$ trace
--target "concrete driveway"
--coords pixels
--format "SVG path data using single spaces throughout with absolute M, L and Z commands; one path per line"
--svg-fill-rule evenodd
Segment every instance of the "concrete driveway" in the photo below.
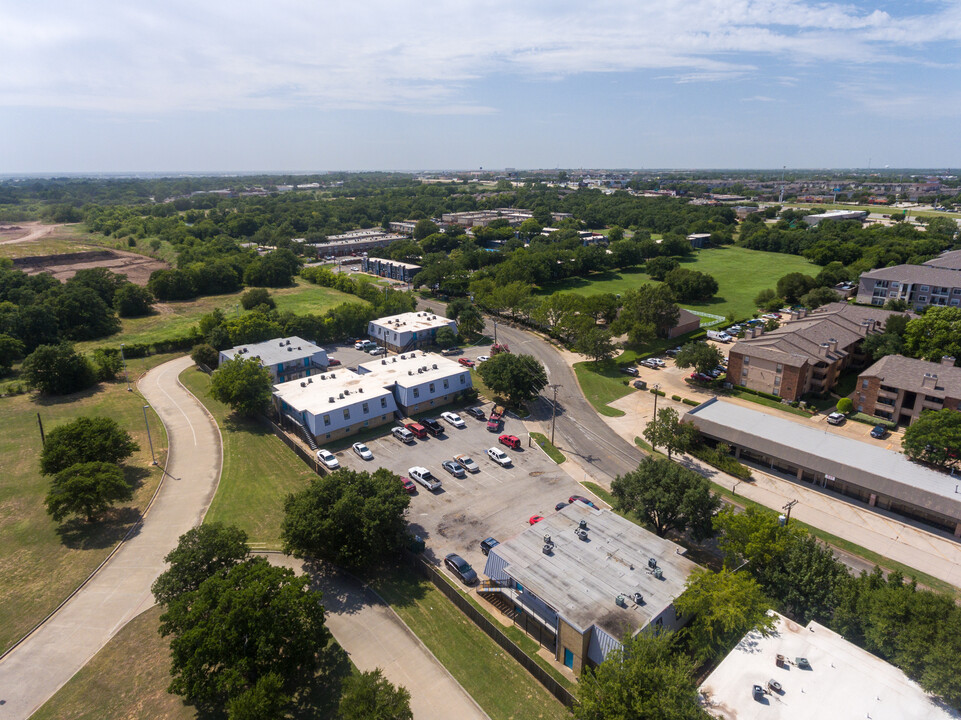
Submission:
M 29 717 L 99 651 L 127 622 L 155 603 L 149 588 L 165 566 L 163 557 L 175 546 L 180 535 L 201 522 L 219 481 L 222 458 L 221 440 L 217 427 L 201 404 L 179 383 L 178 375 L 193 364 L 188 356 L 169 361 L 149 371 L 137 386 L 165 423 L 170 447 L 165 475 L 159 492 L 140 525 L 135 527 L 108 562 L 72 597 L 55 614 L 0 661 L 0 719 L 17 720 Z

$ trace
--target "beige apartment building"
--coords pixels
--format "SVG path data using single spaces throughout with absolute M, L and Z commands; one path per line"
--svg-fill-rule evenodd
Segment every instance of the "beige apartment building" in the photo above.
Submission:
M 961 398 L 961 368 L 956 366 L 954 357 L 946 356 L 938 363 L 891 354 L 881 359 L 859 375 L 857 394 L 855 404 L 858 411 L 893 421 L 901 425 L 911 425 L 924 410 L 958 409 Z

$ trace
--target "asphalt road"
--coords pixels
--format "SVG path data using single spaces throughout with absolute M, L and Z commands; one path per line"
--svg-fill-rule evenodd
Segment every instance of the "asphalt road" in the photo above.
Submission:
M 582 393 L 573 371 L 562 356 L 545 340 L 533 333 L 513 328 L 497 322 L 497 342 L 508 344 L 512 352 L 532 355 L 544 364 L 550 384 L 559 384 L 555 425 L 555 444 L 570 458 L 583 467 L 592 476 L 608 486 L 615 477 L 634 470 L 644 457 L 642 452 L 612 431 L 601 419 Z M 550 421 L 552 390 L 545 388 L 538 400 L 532 404 L 530 421 Z M 444 312 L 446 305 L 437 301 L 420 299 L 417 304 L 440 314 Z M 494 336 L 493 320 L 488 317 L 485 329 L 487 335 Z

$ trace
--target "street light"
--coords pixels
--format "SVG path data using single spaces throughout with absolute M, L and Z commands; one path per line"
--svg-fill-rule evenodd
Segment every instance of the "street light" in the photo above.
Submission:
M 143 405 L 143 411 L 144 417 L 148 438 L 148 442 L 150 446 L 152 458 L 152 465 L 157 465 L 157 463 L 154 452 L 147 414 L 147 410 L 149 407 L 149 405 Z
M 130 388 L 129 378 L 126 365 L 124 351 L 125 344 L 121 342 L 120 347 L 121 357 L 123 365 L 124 373 L 128 392 L 132 391 L 131 386 Z
M 552 410 L 551 427 L 551 434 L 550 441 L 553 446 L 554 443 L 555 416 L 556 414 L 556 400 L 557 390 L 563 386 L 559 384 L 553 384 L 547 386 L 553 390 Z
M 660 388 L 659 382 L 652 385 L 652 389 L 654 390 L 654 415 L 651 422 L 657 423 L 657 405 L 658 395 Z M 653 441 L 651 445 L 652 449 L 656 449 L 656 445 Z M 656 433 L 654 433 L 652 437 L 656 437 Z

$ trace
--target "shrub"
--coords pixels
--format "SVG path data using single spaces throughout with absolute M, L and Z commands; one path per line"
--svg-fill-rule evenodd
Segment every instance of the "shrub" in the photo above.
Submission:
M 681 401 L 681 397 L 680 396 L 675 394 L 676 395 L 672 395 L 671 398 L 672 400 L 680 402 Z
M 219 361 L 219 352 L 212 346 L 206 343 L 202 343 L 194 346 L 191 354 L 191 358 L 196 364 L 205 366 L 211 370 L 216 369 Z
M 853 409 L 853 402 L 849 397 L 844 397 L 839 400 L 836 405 L 838 412 L 846 414 L 850 413 Z
M 27 382 L 45 394 L 64 395 L 88 388 L 97 382 L 96 372 L 88 359 L 84 356 L 75 352 L 71 345 L 65 343 L 60 345 L 41 345 L 24 360 L 21 371 Z

